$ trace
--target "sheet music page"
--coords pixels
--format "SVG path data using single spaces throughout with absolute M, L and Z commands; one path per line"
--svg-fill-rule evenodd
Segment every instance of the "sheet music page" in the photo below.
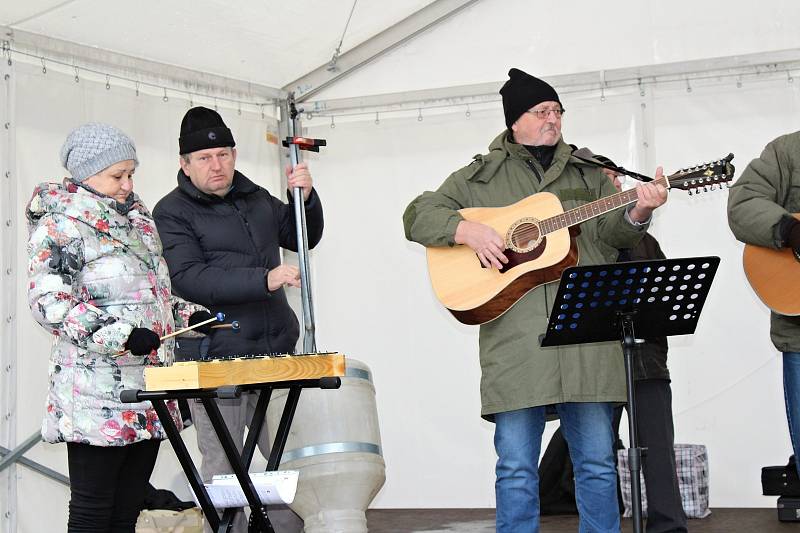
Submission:
M 294 470 L 284 471 L 254 472 L 250 473 L 250 477 L 263 504 L 287 504 L 292 503 L 295 497 L 299 472 Z M 215 475 L 211 482 L 204 485 L 215 508 L 220 509 L 235 507 L 244 507 L 249 505 L 235 475 Z

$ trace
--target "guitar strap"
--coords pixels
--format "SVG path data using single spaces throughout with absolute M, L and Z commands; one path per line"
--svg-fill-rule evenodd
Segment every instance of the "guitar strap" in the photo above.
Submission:
M 594 158 L 595 154 L 588 148 L 582 148 L 578 149 L 576 145 L 569 144 L 573 151 L 571 156 L 582 162 L 592 166 L 609 169 L 614 171 L 634 178 L 643 182 L 648 182 L 653 180 L 653 178 L 628 170 L 623 167 L 606 164 Z

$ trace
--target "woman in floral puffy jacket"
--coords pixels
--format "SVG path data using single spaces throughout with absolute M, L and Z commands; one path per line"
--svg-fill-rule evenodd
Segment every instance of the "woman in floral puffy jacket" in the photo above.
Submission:
M 160 443 L 167 435 L 150 403 L 125 404 L 119 401 L 122 389 L 144 389 L 143 368 L 171 359 L 175 341 L 168 339 L 162 345 L 160 337 L 183 325 L 193 325 L 211 316 L 205 309 L 172 297 L 170 279 L 153 219 L 133 190 L 133 174 L 138 162 L 133 141 L 119 130 L 106 124 L 90 123 L 71 131 L 61 150 L 61 161 L 71 176 L 62 183 L 43 183 L 36 187 L 26 212 L 29 223 L 29 305 L 36 320 L 55 336 L 49 367 L 49 391 L 41 435 L 47 442 L 67 442 L 71 494 L 68 530 L 72 532 L 133 531 Z M 168 404 L 177 427 L 183 427 L 176 402 Z

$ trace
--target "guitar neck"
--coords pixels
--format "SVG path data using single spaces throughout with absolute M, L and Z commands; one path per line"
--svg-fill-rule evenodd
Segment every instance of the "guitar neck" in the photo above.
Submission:
M 574 226 L 580 224 L 585 221 L 604 214 L 608 212 L 633 203 L 637 200 L 637 193 L 635 188 L 614 194 L 580 206 L 564 212 L 558 215 L 540 221 L 540 227 L 543 234 L 548 234 L 558 230 Z M 669 188 L 669 178 L 665 176 L 652 181 L 655 184 L 660 184 Z

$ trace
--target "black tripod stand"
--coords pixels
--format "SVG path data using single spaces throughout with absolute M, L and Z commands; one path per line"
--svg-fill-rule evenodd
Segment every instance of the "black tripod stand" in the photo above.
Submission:
M 546 332 L 541 341 L 541 347 L 619 340 L 622 346 L 626 375 L 630 444 L 628 455 L 631 484 L 634 533 L 640 533 L 642 529 L 641 485 L 640 480 L 642 449 L 638 445 L 633 370 L 633 352 L 637 337 L 650 338 L 694 333 L 701 312 L 720 260 L 717 256 L 632 262 L 569 268 L 563 273 Z

